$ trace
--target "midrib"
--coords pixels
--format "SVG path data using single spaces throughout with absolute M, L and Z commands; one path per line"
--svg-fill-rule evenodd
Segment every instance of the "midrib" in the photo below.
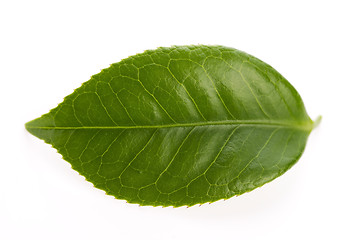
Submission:
M 311 131 L 313 127 L 313 123 L 311 121 L 300 123 L 302 122 L 294 122 L 262 120 L 261 121 L 253 120 L 228 120 L 226 121 L 213 121 L 203 122 L 183 123 L 179 123 L 159 125 L 147 125 L 115 126 L 71 126 L 67 127 L 61 126 L 26 126 L 27 129 L 39 129 L 60 130 L 64 130 L 69 129 L 67 130 L 86 129 L 140 129 L 165 128 L 188 127 L 204 126 L 219 125 L 239 125 L 246 126 L 269 127 L 293 128 L 307 131 Z

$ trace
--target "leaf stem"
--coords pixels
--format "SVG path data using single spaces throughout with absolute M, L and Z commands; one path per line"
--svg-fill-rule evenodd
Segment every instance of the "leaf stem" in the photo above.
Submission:
M 322 117 L 320 114 L 313 123 L 313 129 L 315 129 L 320 123 L 322 119 Z

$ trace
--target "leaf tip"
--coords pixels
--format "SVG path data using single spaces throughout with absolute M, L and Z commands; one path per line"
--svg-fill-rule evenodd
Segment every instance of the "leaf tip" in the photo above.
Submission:
M 28 132 L 32 134 L 32 130 L 31 132 L 33 125 L 32 127 L 34 120 L 32 120 L 27 122 L 26 122 L 24 126 L 25 126 L 25 128 Z

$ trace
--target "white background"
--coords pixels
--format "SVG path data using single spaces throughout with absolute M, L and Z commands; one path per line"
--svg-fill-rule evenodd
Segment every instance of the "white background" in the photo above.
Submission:
M 359 239 L 360 211 L 359 103 L 360 79 L 360 8 L 355 1 L 195 1 L 56 1 L 0 1 L 0 106 L 1 111 L 0 154 L 0 239 L 219 239 Z M 323 115 L 323 122 L 311 133 L 305 152 L 297 164 L 283 176 L 252 192 L 224 201 L 187 208 L 140 207 L 117 200 L 94 187 L 70 167 L 53 148 L 26 132 L 24 123 L 46 113 L 91 76 L 112 63 L 145 50 L 159 47 L 186 44 L 218 44 L 233 47 L 247 52 L 270 64 L 289 80 L 301 95 L 311 118 Z

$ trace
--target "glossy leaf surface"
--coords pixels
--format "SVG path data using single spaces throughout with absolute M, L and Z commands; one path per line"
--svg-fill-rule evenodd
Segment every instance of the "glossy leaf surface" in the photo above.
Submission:
M 26 128 L 29 132 L 51 144 L 73 168 L 96 186 L 117 198 L 142 205 L 181 206 L 209 202 L 227 198 L 247 192 L 268 182 L 281 175 L 297 161 L 303 152 L 307 138 L 313 127 L 313 123 L 306 113 L 302 100 L 294 88 L 274 69 L 258 59 L 238 50 L 221 46 L 178 46 L 152 50 L 130 57 L 103 70 L 86 82 L 72 94 L 66 97 L 62 103 L 47 114 L 26 124 Z

